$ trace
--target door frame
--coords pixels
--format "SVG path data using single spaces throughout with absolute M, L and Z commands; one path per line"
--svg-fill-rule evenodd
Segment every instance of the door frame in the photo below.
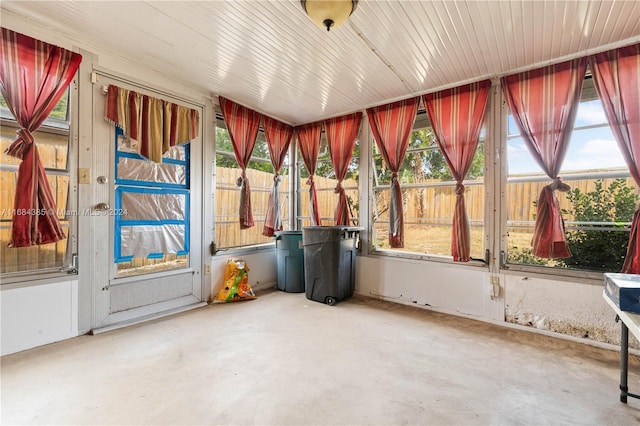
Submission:
M 86 218 L 89 222 L 92 253 L 90 277 L 92 284 L 91 332 L 96 333 L 181 311 L 205 305 L 210 284 L 206 282 L 204 271 L 208 272 L 203 257 L 208 232 L 202 232 L 206 222 L 206 201 L 211 197 L 204 197 L 205 191 L 210 191 L 203 178 L 207 164 L 206 159 L 212 157 L 205 152 L 205 117 L 206 105 L 179 95 L 154 88 L 95 67 L 91 74 L 93 106 L 92 164 L 89 172 L 91 199 L 91 213 L 96 204 L 105 202 L 110 206 L 114 206 L 114 195 L 115 127 L 104 119 L 104 112 L 106 99 L 104 88 L 111 83 L 130 90 L 178 103 L 198 110 L 201 116 L 199 137 L 191 141 L 190 172 L 190 183 L 191 205 L 189 210 L 190 236 L 189 268 L 126 278 L 115 278 L 115 265 L 113 261 L 113 216 L 90 213 Z M 110 312 L 115 297 L 126 304 L 132 290 L 136 297 L 142 295 L 151 299 L 150 303 L 117 312 Z M 181 283 L 180 296 L 171 292 L 177 282 Z M 99 176 L 107 176 L 107 184 L 98 182 Z

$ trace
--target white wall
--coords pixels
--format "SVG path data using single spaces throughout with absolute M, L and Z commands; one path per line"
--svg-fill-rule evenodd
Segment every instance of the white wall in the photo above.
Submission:
M 356 292 L 363 295 L 435 310 L 448 313 L 500 321 L 504 319 L 503 301 L 498 298 L 492 299 L 490 288 L 490 277 L 486 268 L 397 258 L 384 256 L 360 256 L 358 260 L 356 274 Z
M 358 266 L 356 278 L 356 292 L 363 295 L 432 310 L 493 322 L 510 323 L 580 339 L 587 343 L 620 344 L 620 325 L 615 322 L 615 315 L 602 297 L 603 285 L 589 281 L 543 278 L 524 273 L 496 274 L 500 283 L 499 297 L 492 297 L 491 275 L 486 268 L 405 259 L 383 256 L 358 257 Z M 631 346 L 638 348 L 638 343 L 631 340 Z
M 46 344 L 78 336 L 78 280 L 74 280 L 17 288 L 3 289 L 0 293 L 0 300 L 1 342 L 0 355 L 4 355 Z

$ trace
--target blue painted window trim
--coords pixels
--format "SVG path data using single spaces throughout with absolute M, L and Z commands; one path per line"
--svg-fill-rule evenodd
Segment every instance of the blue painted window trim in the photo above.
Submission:
M 115 212 L 122 211 L 122 193 L 131 193 L 172 194 L 185 195 L 185 215 L 184 220 L 168 219 L 164 220 L 125 220 L 122 215 L 114 215 L 114 263 L 130 262 L 134 256 L 122 256 L 121 249 L 121 230 L 123 226 L 159 226 L 172 224 L 183 225 L 185 229 L 184 247 L 175 254 L 180 255 L 185 255 L 189 253 L 190 247 L 190 166 L 190 144 L 182 144 L 185 151 L 185 160 L 163 158 L 161 163 L 185 166 L 185 184 L 151 182 L 118 178 L 118 167 L 120 158 L 129 158 L 149 161 L 139 154 L 118 150 L 118 137 L 124 134 L 120 126 L 115 126 L 115 159 L 114 172 L 116 188 L 115 193 Z M 158 259 L 163 257 L 166 253 L 149 253 L 147 259 Z

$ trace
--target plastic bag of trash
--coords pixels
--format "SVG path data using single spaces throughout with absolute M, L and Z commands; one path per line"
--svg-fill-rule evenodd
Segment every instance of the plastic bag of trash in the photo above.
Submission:
M 215 302 L 232 302 L 242 300 L 255 299 L 256 297 L 248 281 L 248 274 L 249 268 L 243 259 L 228 259 L 225 267 L 224 280 L 222 287 L 219 291 L 216 298 Z

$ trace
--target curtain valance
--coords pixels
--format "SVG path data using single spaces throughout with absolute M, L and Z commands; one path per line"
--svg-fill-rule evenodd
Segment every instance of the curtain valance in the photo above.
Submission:
M 126 135 L 139 142 L 138 148 L 139 154 L 157 163 L 162 162 L 162 156 L 173 146 L 188 142 L 198 136 L 200 115 L 197 110 L 189 108 L 112 85 L 109 85 L 107 94 L 106 119 L 122 128 Z

